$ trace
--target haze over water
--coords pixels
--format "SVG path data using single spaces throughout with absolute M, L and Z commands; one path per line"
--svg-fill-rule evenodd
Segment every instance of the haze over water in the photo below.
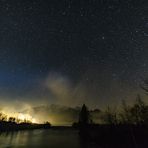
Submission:
M 50 129 L 48 130 L 39 130 L 23 131 L 8 133 L 3 133 L 0 137 L 0 148 L 62 148 L 80 148 L 80 141 L 79 137 L 78 132 L 77 130 L 72 130 L 68 129 L 64 130 L 56 130 Z

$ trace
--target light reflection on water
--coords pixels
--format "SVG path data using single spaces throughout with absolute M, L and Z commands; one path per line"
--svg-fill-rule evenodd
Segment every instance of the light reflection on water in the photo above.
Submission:
M 41 130 L 23 131 L 7 133 L 4 133 L 0 135 L 0 148 L 80 148 L 80 142 L 79 138 L 78 131 L 74 130 L 56 130 L 51 129 L 47 130 Z

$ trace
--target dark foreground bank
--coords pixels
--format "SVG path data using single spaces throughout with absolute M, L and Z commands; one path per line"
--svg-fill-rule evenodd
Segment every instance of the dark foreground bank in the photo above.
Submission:
M 41 124 L 27 123 L 23 123 L 9 122 L 4 121 L 0 122 L 0 132 L 4 132 L 7 131 L 7 132 L 11 131 L 26 130 L 39 129 L 44 128 L 42 129 L 47 129 L 51 127 L 50 123 Z
M 124 148 L 147 148 L 148 146 L 148 126 L 144 125 L 87 125 L 89 126 L 79 127 L 79 131 L 80 137 L 83 143 L 86 143 L 86 145 L 90 144 L 90 143 L 96 146 L 96 147 L 99 146 L 102 148 Z

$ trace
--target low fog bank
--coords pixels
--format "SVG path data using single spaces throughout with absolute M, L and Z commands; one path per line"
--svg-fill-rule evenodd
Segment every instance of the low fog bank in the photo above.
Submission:
M 38 119 L 36 120 L 40 122 L 44 122 L 48 121 L 53 125 L 70 125 L 74 122 L 77 122 L 79 117 L 79 114 L 81 107 L 75 107 L 75 108 L 59 105 L 51 104 L 53 105 L 44 105 L 33 107 L 23 111 L 24 114 L 31 114 L 33 118 Z M 90 110 L 90 114 L 93 120 L 93 122 L 97 123 L 101 122 L 98 120 L 100 119 L 101 111 L 98 109 L 92 109 L 94 110 Z

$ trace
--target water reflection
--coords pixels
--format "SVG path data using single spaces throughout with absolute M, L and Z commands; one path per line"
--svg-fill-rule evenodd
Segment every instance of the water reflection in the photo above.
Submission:
M 50 129 L 48 130 L 41 130 L 23 131 L 16 132 L 2 133 L 0 136 L 0 148 L 50 148 L 48 147 L 55 148 L 79 148 L 84 146 L 80 143 L 80 141 L 78 131 L 74 130 L 56 130 Z

